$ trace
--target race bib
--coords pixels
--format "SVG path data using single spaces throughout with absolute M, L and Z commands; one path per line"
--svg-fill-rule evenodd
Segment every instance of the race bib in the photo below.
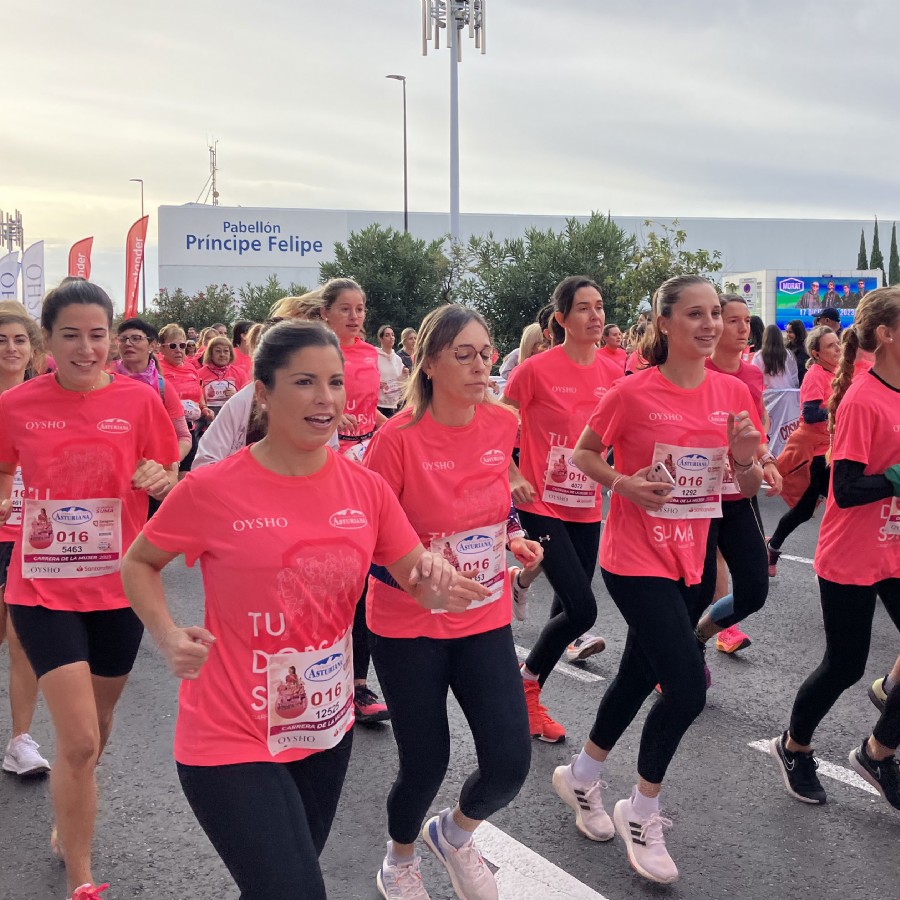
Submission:
M 597 483 L 578 469 L 572 462 L 572 449 L 555 445 L 550 451 L 542 496 L 544 502 L 570 507 L 585 508 L 593 508 L 597 501 Z
M 206 395 L 208 403 L 216 405 L 223 405 L 226 399 L 226 391 L 234 386 L 230 381 L 224 380 L 215 380 L 209 382 L 205 385 Z
M 343 451 L 343 455 L 355 462 L 361 463 L 371 441 L 371 438 L 362 441 L 356 442 Z
M 199 404 L 192 400 L 182 399 L 183 410 L 186 421 L 191 422 L 199 420 L 201 416 L 201 410 Z
M 726 447 L 708 448 L 692 448 L 656 443 L 653 455 L 653 465 L 661 461 L 676 483 L 664 507 L 658 511 L 648 511 L 648 515 L 659 518 L 674 519 L 699 518 L 717 518 L 722 516 L 721 498 L 724 463 L 727 452 Z
M 267 669 L 268 717 L 268 749 L 273 756 L 288 750 L 328 750 L 338 744 L 351 724 L 353 717 L 353 674 L 351 630 L 349 629 L 333 646 L 313 651 L 287 651 L 270 656 Z
M 472 602 L 466 610 L 470 611 L 494 602 L 502 597 L 506 578 L 506 520 L 493 526 L 473 529 L 434 539 L 430 543 L 430 551 L 448 561 L 457 571 L 473 573 L 476 581 L 492 592 L 486 599 Z M 435 609 L 432 613 L 443 613 L 447 610 Z
M 399 401 L 403 388 L 403 383 L 396 380 L 391 380 L 383 385 L 383 396 L 387 403 L 382 405 L 389 405 Z
M 900 536 L 900 498 L 893 497 L 888 513 L 888 517 L 882 531 L 885 535 L 896 536 Z
M 25 493 L 24 483 L 20 467 L 17 466 L 13 479 L 11 498 L 12 502 L 11 507 L 11 512 L 7 520 L 7 525 L 14 526 L 20 526 L 22 522 L 22 515 Z
M 50 578 L 87 578 L 119 572 L 121 560 L 121 499 L 61 500 L 39 500 L 25 499 L 22 526 L 22 574 L 25 579 Z

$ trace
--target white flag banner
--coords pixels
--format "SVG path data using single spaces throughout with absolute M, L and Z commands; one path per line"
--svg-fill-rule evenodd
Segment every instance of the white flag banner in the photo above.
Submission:
M 18 300 L 18 292 L 17 285 L 18 281 L 19 263 L 18 259 L 19 255 L 19 251 L 14 251 L 0 258 L 0 300 Z
M 765 406 L 770 418 L 769 441 L 770 450 L 776 457 L 780 454 L 790 436 L 799 425 L 800 419 L 800 410 L 799 389 L 789 389 L 777 390 L 771 389 L 764 392 L 763 399 Z
M 40 241 L 31 245 L 24 251 L 21 265 L 22 285 L 22 301 L 32 318 L 39 322 L 45 287 L 44 249 L 44 242 Z

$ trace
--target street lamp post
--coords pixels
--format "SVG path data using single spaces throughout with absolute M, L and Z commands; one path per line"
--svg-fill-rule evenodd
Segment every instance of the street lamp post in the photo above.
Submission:
M 406 86 L 406 76 L 397 74 L 385 76 L 386 78 L 402 82 L 403 100 L 403 183 L 404 205 L 404 232 L 408 233 L 408 166 L 407 143 L 407 109 Z
M 142 312 L 146 313 L 146 248 L 145 246 L 141 263 L 142 285 Z M 142 178 L 133 178 L 128 181 L 140 183 L 141 191 L 141 217 L 143 220 L 144 214 L 144 183 Z

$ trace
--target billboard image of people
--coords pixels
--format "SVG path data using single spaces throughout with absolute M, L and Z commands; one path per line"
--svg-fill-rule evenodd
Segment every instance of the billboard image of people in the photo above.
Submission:
M 853 324 L 856 308 L 864 295 L 879 286 L 877 277 L 777 276 L 776 281 L 776 323 L 783 330 L 790 320 L 800 319 L 809 331 L 822 309 L 831 308 L 836 309 L 840 316 L 842 329 Z

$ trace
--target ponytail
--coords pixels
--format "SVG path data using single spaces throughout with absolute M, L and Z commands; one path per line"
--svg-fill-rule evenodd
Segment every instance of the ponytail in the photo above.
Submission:
M 851 385 L 854 373 L 854 366 L 859 348 L 859 338 L 855 328 L 849 328 L 844 338 L 841 359 L 832 383 L 832 395 L 828 403 L 829 429 L 834 432 L 836 411 L 844 396 Z

